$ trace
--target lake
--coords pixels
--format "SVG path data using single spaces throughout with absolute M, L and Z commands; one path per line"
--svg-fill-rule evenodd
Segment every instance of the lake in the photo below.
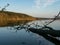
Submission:
M 27 29 L 22 29 L 18 30 L 14 27 L 18 27 L 14 25 L 14 26 L 9 25 L 11 26 L 9 26 L 5 25 L 7 26 L 0 27 L 0 45 L 56 45 L 50 41 L 49 41 L 42 36 L 34 33 L 30 31 L 25 30 Z M 36 21 L 25 22 L 24 24 L 27 23 L 28 24 L 32 24 L 31 27 L 35 27 L 37 25 L 33 25 L 36 24 L 42 26 L 48 22 L 50 21 L 42 20 L 40 21 L 38 20 Z M 60 30 L 60 20 L 57 20 L 48 25 L 49 26 L 56 30 Z M 20 26 L 19 24 L 18 26 Z M 38 28 L 38 27 L 37 26 L 37 28 Z

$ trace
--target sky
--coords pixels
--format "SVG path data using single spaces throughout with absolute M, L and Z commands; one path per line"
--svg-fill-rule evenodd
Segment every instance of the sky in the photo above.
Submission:
M 5 9 L 8 11 L 16 12 L 20 13 L 24 13 L 35 17 L 53 17 L 57 15 L 60 10 L 60 0 L 0 0 L 0 11 L 6 4 L 7 6 L 7 3 L 11 4 Z

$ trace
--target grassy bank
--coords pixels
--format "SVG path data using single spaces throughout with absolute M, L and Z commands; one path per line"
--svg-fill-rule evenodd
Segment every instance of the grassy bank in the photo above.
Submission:
M 35 20 L 37 19 L 33 17 L 26 14 L 20 13 L 11 12 L 5 11 L 0 11 L 0 26 L 2 26 L 12 23 L 16 23 L 23 20 L 23 21 L 25 20 L 29 21 L 28 20 L 32 21 L 30 20 Z

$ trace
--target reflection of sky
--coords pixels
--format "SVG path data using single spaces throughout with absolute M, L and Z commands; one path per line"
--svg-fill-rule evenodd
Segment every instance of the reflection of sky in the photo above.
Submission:
M 48 26 L 50 26 L 57 30 L 60 30 L 60 20 L 57 20 L 55 21 Z
M 43 45 L 53 45 L 53 44 L 42 37 L 35 34 L 31 32 L 29 32 L 29 33 L 24 30 L 18 30 L 16 33 L 15 30 L 11 30 L 7 29 L 7 27 L 4 28 L 0 28 L 0 45 L 40 45 L 38 44 Z M 47 44 L 47 42 L 48 42 L 48 43 Z
M 8 10 L 16 12 L 20 12 L 30 14 L 33 16 L 48 17 L 51 17 L 57 14 L 58 12 L 59 10 L 60 12 L 60 0 L 0 0 L 0 4 L 1 8 L 4 6 L 8 3 L 11 5 L 6 9 Z
M 53 45 L 53 44 L 44 38 L 43 37 L 31 32 L 26 32 L 26 30 L 22 29 L 23 30 L 19 30 L 16 32 L 17 31 L 13 29 L 11 30 L 7 27 L 0 27 L 0 45 L 6 45 L 4 44 L 9 45 L 9 44 L 12 45 L 24 45 L 22 44 L 27 45 L 38 45 L 40 43 L 40 45 Z M 60 29 L 60 22 L 59 24 L 60 21 L 56 21 L 52 23 L 48 26 L 50 26 L 55 29 Z M 42 25 L 44 23 L 40 23 L 44 21 L 38 21 L 39 25 Z M 36 20 L 36 22 L 37 22 L 37 21 Z M 58 24 L 57 25 L 57 23 L 58 23 Z M 52 24 L 53 24 L 53 25 L 52 26 Z M 39 42 L 39 41 L 40 41 L 41 42 Z
M 60 20 L 55 20 L 55 21 L 49 24 L 48 26 L 54 28 L 52 29 L 60 30 Z M 40 20 L 36 21 L 37 24 L 41 26 L 45 26 L 44 25 L 49 23 L 49 22 L 53 20 L 43 20 L 39 21 Z M 46 24 L 46 22 L 47 22 L 47 23 Z

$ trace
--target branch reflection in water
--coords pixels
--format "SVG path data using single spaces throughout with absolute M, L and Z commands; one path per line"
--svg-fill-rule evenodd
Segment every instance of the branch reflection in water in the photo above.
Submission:
M 29 32 L 32 32 L 44 37 L 44 38 L 57 45 L 60 45 L 60 40 L 57 39 L 56 37 L 60 37 L 60 30 L 58 30 L 57 31 L 51 27 L 45 25 L 45 26 L 40 26 L 38 23 L 36 23 L 34 21 L 32 23 L 27 23 L 32 21 L 21 21 L 19 24 L 18 23 L 14 25 L 9 25 L 12 26 L 14 28 L 14 30 L 16 30 L 16 33 L 18 30 L 21 30 L 23 29 Z M 17 24 L 18 24 L 18 25 Z

